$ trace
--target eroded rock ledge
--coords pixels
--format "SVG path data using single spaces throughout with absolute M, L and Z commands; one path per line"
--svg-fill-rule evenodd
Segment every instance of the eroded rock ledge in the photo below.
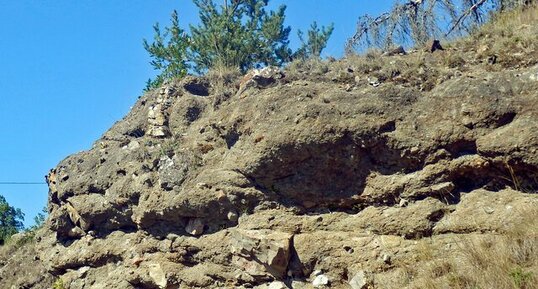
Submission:
M 189 77 L 142 96 L 129 114 L 101 137 L 91 149 L 65 158 L 49 175 L 49 220 L 37 238 L 36 249 L 40 266 L 55 278 L 61 278 L 68 289 L 101 288 L 324 288 L 379 288 L 414 287 L 405 269 L 412 265 L 418 270 L 429 262 L 459 251 L 461 242 L 495 239 L 538 209 L 538 81 L 533 77 L 538 71 L 537 66 L 523 67 L 513 71 L 487 72 L 479 68 L 440 82 L 430 90 L 393 81 L 374 86 L 362 81 L 353 62 L 343 60 L 328 67 L 327 71 L 316 75 L 288 71 L 278 72 L 278 77 L 257 86 L 255 78 L 244 80 L 236 86 L 209 79 Z

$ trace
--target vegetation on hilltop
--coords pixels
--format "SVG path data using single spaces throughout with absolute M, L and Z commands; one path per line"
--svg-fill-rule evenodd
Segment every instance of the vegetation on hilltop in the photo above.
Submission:
M 456 35 L 468 34 L 487 21 L 492 13 L 505 11 L 523 6 L 529 6 L 535 1 L 531 0 L 409 0 L 402 2 L 396 0 L 392 9 L 376 17 L 368 15 L 361 16 L 358 21 L 356 31 L 346 44 L 346 52 L 351 53 L 358 49 L 373 47 L 384 49 L 389 49 L 395 46 L 404 44 L 413 45 L 422 45 L 432 39 L 442 39 Z
M 21 210 L 10 205 L 7 201 L 4 196 L 0 195 L 0 245 L 3 245 L 7 243 L 13 235 L 18 233 L 24 230 L 26 234 L 22 238 L 17 240 L 17 243 L 23 243 L 33 238 L 36 230 L 40 228 L 43 224 L 45 220 L 47 211 L 45 206 L 34 218 L 34 225 L 30 226 L 31 227 L 25 229 L 23 223 L 25 214 Z
M 165 79 L 182 78 L 190 68 L 197 73 L 204 73 L 213 69 L 238 69 L 242 72 L 254 67 L 270 65 L 280 66 L 295 58 L 319 57 L 333 30 L 333 26 L 319 28 L 315 22 L 307 33 L 308 38 L 304 40 L 303 33 L 299 31 L 303 44 L 299 50 L 294 53 L 289 47 L 289 35 L 292 28 L 284 25 L 286 5 L 282 5 L 275 11 L 267 10 L 269 0 L 256 1 L 246 0 L 223 1 L 222 5 L 218 5 L 212 0 L 193 0 L 194 4 L 198 7 L 201 23 L 197 25 L 190 25 L 190 35 L 180 28 L 177 11 L 172 12 L 171 25 L 161 32 L 158 24 L 154 25 L 155 34 L 153 44 L 144 39 L 144 46 L 152 58 L 151 65 L 161 73 L 153 80 L 148 81 L 146 90 L 159 86 Z
M 160 73 L 156 78 L 147 82 L 146 91 L 159 86 L 167 79 L 182 78 L 190 71 L 202 74 L 214 71 L 239 71 L 243 73 L 252 68 L 269 65 L 281 66 L 293 60 L 308 61 L 319 59 L 322 51 L 326 46 L 334 28 L 333 24 L 319 27 L 315 21 L 306 33 L 299 30 L 298 35 L 302 45 L 296 52 L 289 48 L 289 35 L 292 28 L 284 25 L 286 6 L 282 5 L 273 11 L 267 9 L 269 0 L 256 1 L 248 0 L 224 0 L 220 6 L 213 0 L 192 0 L 199 10 L 200 24 L 190 26 L 190 34 L 180 27 L 178 13 L 174 11 L 171 17 L 171 26 L 161 30 L 158 23 L 154 26 L 155 34 L 153 42 L 144 41 L 144 47 L 152 57 L 151 66 Z M 416 46 L 421 45 L 432 39 L 444 39 L 469 33 L 487 22 L 493 14 L 533 4 L 533 0 L 408 0 L 403 2 L 396 1 L 391 10 L 376 17 L 365 15 L 359 18 L 356 32 L 347 42 L 345 46 L 348 55 L 364 49 L 379 48 L 386 51 L 398 45 Z
M 0 195 L 0 245 L 3 245 L 10 237 L 18 232 L 23 229 L 23 225 L 24 215 L 22 211 L 9 205 L 9 204 L 4 197 Z

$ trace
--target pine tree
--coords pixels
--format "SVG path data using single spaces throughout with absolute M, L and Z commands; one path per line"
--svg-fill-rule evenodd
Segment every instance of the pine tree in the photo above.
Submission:
M 192 0 L 199 9 L 201 24 L 196 26 L 190 25 L 191 35 L 190 59 L 194 62 L 194 69 L 198 72 L 203 72 L 215 66 L 236 67 L 244 71 L 250 68 L 262 65 L 280 65 L 290 60 L 291 51 L 288 47 L 289 42 L 288 38 L 291 28 L 284 25 L 286 7 L 282 5 L 275 11 L 265 11 L 269 0 L 224 0 L 222 6 L 217 6 L 213 0 Z
M 166 28 L 162 34 L 158 22 L 154 26 L 154 42 L 150 44 L 144 38 L 143 43 L 145 50 L 149 53 L 152 58 L 151 64 L 155 70 L 161 71 L 155 79 L 147 81 L 145 91 L 160 86 L 165 79 L 180 78 L 186 75 L 189 67 L 187 60 L 187 49 L 189 45 L 189 36 L 180 28 L 179 24 L 178 13 L 174 10 L 171 16 L 171 26 Z
M 304 59 L 314 57 L 319 58 L 323 50 L 326 46 L 329 39 L 334 29 L 334 24 L 331 24 L 327 27 L 323 26 L 319 29 L 317 22 L 313 22 L 310 28 L 307 32 L 308 39 L 304 39 L 304 34 L 300 29 L 298 32 L 298 36 L 302 44 L 300 48 L 294 53 L 294 58 L 299 58 Z
M 220 6 L 213 0 L 192 0 L 199 10 L 200 24 L 190 26 L 190 35 L 186 34 L 179 26 L 178 15 L 176 11 L 172 14 L 172 24 L 162 34 L 158 22 L 154 27 L 155 34 L 154 42 L 150 44 L 144 39 L 144 47 L 149 53 L 152 58 L 151 65 L 160 72 L 156 79 L 150 79 L 146 84 L 145 92 L 160 85 L 164 80 L 174 78 L 182 78 L 189 70 L 202 74 L 213 68 L 238 69 L 243 72 L 252 68 L 270 65 L 281 66 L 295 58 L 319 57 L 333 31 L 333 25 L 319 28 L 315 22 L 307 33 L 308 39 L 303 38 L 302 31 L 300 35 L 303 45 L 296 54 L 288 47 L 289 43 L 288 39 L 291 28 L 284 25 L 286 6 L 282 5 L 275 10 L 267 10 L 269 0 L 224 0 Z
M 24 215 L 21 210 L 10 206 L 4 197 L 0 195 L 0 245 L 4 244 L 7 239 L 18 232 L 23 229 L 23 225 Z

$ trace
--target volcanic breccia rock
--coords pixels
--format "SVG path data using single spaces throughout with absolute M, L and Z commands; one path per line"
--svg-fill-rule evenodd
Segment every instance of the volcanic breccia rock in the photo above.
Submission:
M 283 71 L 246 81 L 264 80 L 258 85 L 237 85 L 218 86 L 212 79 L 189 77 L 166 85 L 141 97 L 128 115 L 103 135 L 90 150 L 66 157 L 49 175 L 49 218 L 44 228 L 37 233 L 35 246 L 15 254 L 36 257 L 25 264 L 10 258 L 0 272 L 0 288 L 49 288 L 59 278 L 68 289 L 123 288 L 372 288 L 404 288 L 412 282 L 401 274 L 402 266 L 411 262 L 418 270 L 428 264 L 417 259 L 427 244 L 431 260 L 455 253 L 460 247 L 457 242 L 468 240 L 485 240 L 519 222 L 527 214 L 538 207 L 538 197 L 522 188 L 533 188 L 538 169 L 538 82 L 533 80 L 538 67 L 523 67 L 516 71 L 480 72 L 479 78 L 471 73 L 443 81 L 430 90 L 422 91 L 413 86 L 385 82 L 374 85 L 358 81 L 353 67 L 342 71 L 340 66 L 354 66 L 342 59 L 320 75 Z M 350 74 L 346 83 L 339 82 L 343 74 Z M 20 266 L 20 270 L 8 273 L 13 266 Z

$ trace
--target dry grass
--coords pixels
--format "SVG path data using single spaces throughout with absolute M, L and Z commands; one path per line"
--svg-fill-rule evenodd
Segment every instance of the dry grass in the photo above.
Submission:
M 538 208 L 528 210 L 520 222 L 497 235 L 468 235 L 460 237 L 454 252 L 443 258 L 433 257 L 431 249 L 419 250 L 425 252 L 418 256 L 421 266 L 408 267 L 407 271 L 411 278 L 410 287 L 431 289 L 442 288 L 467 289 L 538 289 Z
M 205 76 L 209 81 L 211 85 L 212 94 L 215 95 L 213 106 L 216 108 L 222 103 L 231 97 L 237 90 L 237 86 L 241 77 L 242 73 L 238 68 L 234 67 L 228 67 L 224 65 L 216 65 L 207 72 Z
M 378 52 L 372 52 L 363 56 L 349 56 L 346 60 L 335 62 L 330 71 L 342 71 L 351 65 L 354 74 L 364 79 L 369 76 L 376 76 L 383 82 L 415 87 L 421 90 L 429 90 L 442 82 L 472 70 L 475 74 L 481 70 L 500 71 L 532 66 L 538 64 L 538 6 L 522 9 L 494 16 L 491 22 L 478 29 L 468 37 L 448 43 L 442 43 L 446 50 L 432 53 L 419 49 L 407 55 L 385 56 Z M 441 288 L 460 289 L 538 289 L 538 208 L 532 208 L 525 213 L 517 212 L 525 217 L 516 224 L 510 224 L 504 231 L 487 234 L 464 234 L 456 238 L 456 245 L 449 251 L 441 250 L 438 244 L 431 244 L 432 240 L 423 239 L 419 241 L 415 258 L 397 266 L 407 281 L 400 285 L 406 288 L 437 289 Z M 512 181 L 515 188 L 525 191 L 525 188 L 511 170 L 507 180 Z M 490 61 L 495 55 L 495 62 Z
M 223 65 L 216 65 L 204 75 L 213 83 L 220 83 L 227 84 L 235 82 L 241 75 L 241 71 L 236 67 L 230 67 Z
M 424 47 L 419 47 L 411 51 L 406 55 L 384 56 L 381 50 L 369 50 L 365 55 L 349 55 L 342 60 L 334 61 L 325 61 L 314 59 L 293 61 L 287 68 L 287 78 L 292 81 L 296 79 L 304 79 L 304 74 L 309 75 L 311 80 L 331 81 L 353 86 L 366 85 L 369 78 L 376 78 L 382 83 L 391 83 L 409 87 L 414 87 L 422 91 L 429 91 L 442 82 L 462 75 L 472 70 L 500 71 L 535 65 L 538 61 L 538 7 L 534 6 L 523 10 L 515 10 L 494 16 L 491 22 L 484 25 L 467 37 L 442 44 L 446 50 L 431 53 Z
M 525 289 L 538 289 L 538 210 L 536 210 L 527 216 L 524 221 L 500 235 L 490 240 L 485 240 L 475 241 L 469 240 L 461 242 L 462 249 L 461 260 L 468 266 L 461 266 L 450 273 L 453 288 L 502 288 Z M 457 259 L 453 259 L 452 263 L 456 263 Z
M 204 76 L 209 80 L 214 91 L 217 93 L 224 91 L 229 87 L 233 84 L 238 81 L 242 74 L 238 68 L 234 67 L 228 67 L 224 65 L 216 65 L 208 71 Z
M 303 74 L 314 75 L 322 75 L 326 74 L 329 70 L 329 63 L 331 60 L 326 61 L 318 58 L 310 58 L 305 60 L 301 59 L 297 59 L 293 61 L 287 65 L 286 69 L 290 75 L 299 75 Z
M 501 14 L 495 15 L 491 21 L 483 26 L 469 37 L 464 39 L 458 43 L 468 49 L 477 49 L 476 59 L 483 61 L 492 56 L 496 56 L 500 69 L 509 68 L 514 68 L 534 65 L 538 62 L 537 58 L 538 42 L 538 28 L 536 24 L 538 20 L 538 6 L 534 6 L 526 9 L 519 9 Z

